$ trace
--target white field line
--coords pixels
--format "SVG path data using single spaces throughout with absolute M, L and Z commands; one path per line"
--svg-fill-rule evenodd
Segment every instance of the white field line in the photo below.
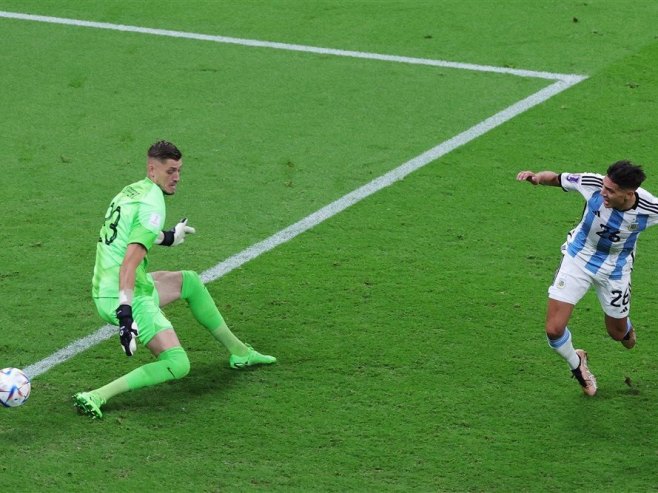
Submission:
M 219 263 L 201 274 L 204 284 L 220 278 L 253 259 L 294 238 L 380 190 L 391 185 L 433 161 L 458 148 L 585 79 L 584 75 L 558 74 L 421 59 L 284 44 L 152 29 L 58 18 L 28 15 L 0 11 L 0 17 L 133 32 L 236 44 L 333 55 L 338 56 L 364 58 L 401 63 L 410 63 L 506 74 L 555 80 L 551 85 L 517 102 L 459 134 L 445 141 L 331 203 L 264 240 L 255 244 Z M 32 378 L 39 376 L 55 366 L 117 334 L 116 327 L 105 325 L 86 337 L 77 340 L 40 361 L 24 368 L 25 372 Z
M 65 18 L 35 15 L 14 12 L 0 11 L 0 18 L 6 18 L 47 23 L 138 33 L 178 38 L 182 38 L 253 47 L 258 47 L 319 54 L 376 60 L 401 63 L 425 65 L 466 70 L 488 72 L 552 80 L 570 80 L 576 77 L 576 82 L 582 80 L 582 76 L 570 74 L 564 74 L 482 65 L 409 57 L 316 47 L 248 39 L 203 34 L 151 28 L 101 22 L 97 22 Z

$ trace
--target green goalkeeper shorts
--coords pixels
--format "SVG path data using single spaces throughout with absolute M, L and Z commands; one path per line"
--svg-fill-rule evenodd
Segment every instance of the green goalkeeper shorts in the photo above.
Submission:
M 139 334 L 138 336 L 139 342 L 143 345 L 147 345 L 154 336 L 161 331 L 173 328 L 172 324 L 166 317 L 159 307 L 159 297 L 156 288 L 151 296 L 137 296 L 133 298 L 132 305 L 133 318 L 137 325 Z M 102 319 L 111 324 L 117 326 L 119 325 L 115 312 L 119 305 L 118 298 L 94 298 L 97 310 Z

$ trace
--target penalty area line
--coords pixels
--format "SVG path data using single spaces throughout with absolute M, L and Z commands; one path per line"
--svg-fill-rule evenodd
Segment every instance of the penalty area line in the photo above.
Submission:
M 523 77 L 579 82 L 586 77 L 580 75 L 556 73 L 468 63 L 374 53 L 284 43 L 197 33 L 135 26 L 58 17 L 46 16 L 4 11 L 0 11 L 0 18 L 100 29 L 195 40 L 262 48 L 345 57 L 409 64 L 423 65 L 474 71 L 513 75 Z
M 495 128 L 583 80 L 581 77 L 567 80 L 559 80 L 547 87 L 517 102 L 459 134 L 443 142 L 329 204 L 288 227 L 232 256 L 202 273 L 201 277 L 204 283 L 215 281 L 248 262 L 305 232 L 373 194 L 403 179 L 408 175 Z M 39 376 L 55 366 L 108 339 L 116 334 L 116 327 L 105 325 L 86 337 L 77 340 L 40 361 L 24 368 L 25 373 L 31 378 Z

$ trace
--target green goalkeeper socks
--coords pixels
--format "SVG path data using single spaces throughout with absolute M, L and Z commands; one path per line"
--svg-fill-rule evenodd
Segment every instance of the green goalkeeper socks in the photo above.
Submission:
M 243 356 L 247 355 L 249 351 L 248 347 L 237 338 L 229 329 L 217 308 L 213 299 L 197 273 L 193 271 L 182 271 L 182 277 L 181 298 L 187 301 L 193 315 L 198 322 L 210 331 L 214 338 L 220 342 L 228 349 L 231 354 L 235 354 L 239 356 Z
M 214 301 L 197 273 L 193 271 L 182 271 L 182 277 L 181 298 L 187 301 L 193 315 L 198 322 L 210 331 L 213 331 L 222 325 L 224 321 L 216 306 Z
M 158 355 L 156 362 L 147 364 L 140 367 L 104 386 L 94 391 L 102 400 L 106 402 L 111 398 L 117 395 L 125 392 L 155 385 L 171 380 L 181 378 L 189 373 L 190 365 L 189 359 L 184 349 L 179 346 L 164 351 Z

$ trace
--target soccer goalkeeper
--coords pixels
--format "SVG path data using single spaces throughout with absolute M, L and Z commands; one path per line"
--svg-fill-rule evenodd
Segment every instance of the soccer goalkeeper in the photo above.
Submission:
M 187 234 L 196 233 L 184 218 L 172 229 L 163 232 L 166 213 L 164 195 L 174 195 L 180 178 L 182 163 L 182 155 L 175 145 L 166 141 L 158 141 L 149 148 L 147 155 L 147 177 L 124 188 L 112 201 L 107 211 L 98 241 L 92 286 L 92 295 L 99 314 L 106 321 L 119 327 L 120 344 L 128 357 L 134 354 L 137 340 L 151 351 L 157 361 L 142 366 L 98 389 L 74 394 L 74 403 L 79 411 L 94 418 L 102 418 L 102 406 L 111 398 L 122 393 L 184 377 L 189 372 L 190 362 L 171 323 L 159 308 L 178 299 L 186 300 L 196 320 L 230 351 L 229 365 L 233 368 L 275 363 L 276 357 L 261 354 L 242 342 L 230 331 L 197 273 L 192 271 L 163 271 L 147 273 L 147 255 L 153 245 L 176 246 L 183 243 Z

